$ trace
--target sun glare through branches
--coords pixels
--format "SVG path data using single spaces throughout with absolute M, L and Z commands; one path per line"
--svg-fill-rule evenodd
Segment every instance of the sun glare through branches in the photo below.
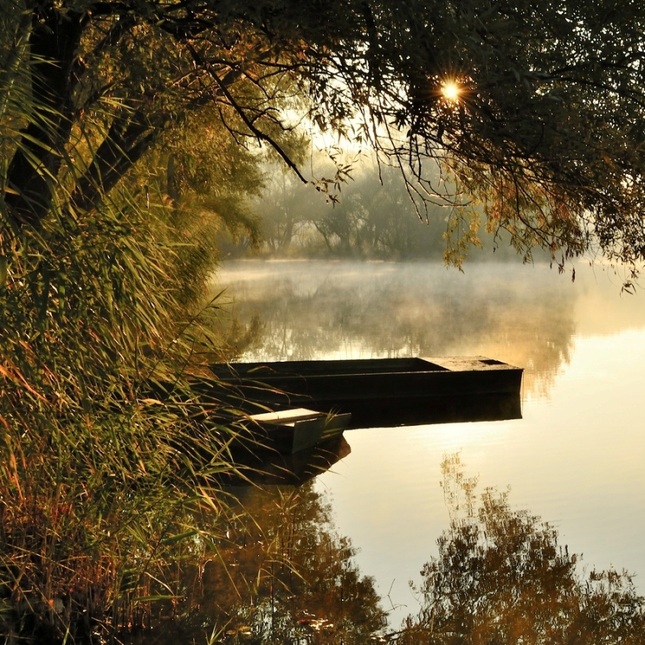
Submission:
M 461 87 L 456 81 L 452 80 L 445 80 L 441 86 L 441 94 L 446 101 L 451 102 L 455 102 L 459 101 L 461 94 Z

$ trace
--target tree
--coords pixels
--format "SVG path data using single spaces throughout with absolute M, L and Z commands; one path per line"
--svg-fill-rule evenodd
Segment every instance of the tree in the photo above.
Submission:
M 268 174 L 272 175 L 263 191 L 256 200 L 257 207 L 261 221 L 261 243 L 268 249 L 269 253 L 283 256 L 288 255 L 292 248 L 306 232 L 312 218 L 326 209 L 329 205 L 322 195 L 310 190 L 304 185 L 287 169 L 277 169 L 273 165 L 273 174 L 269 168 Z
M 62 166 L 79 131 L 92 132 L 90 153 L 69 191 L 68 202 L 75 210 L 91 208 L 144 153 L 177 115 L 213 100 L 233 135 L 268 142 L 294 168 L 289 152 L 278 140 L 277 133 L 294 125 L 292 113 L 276 111 L 276 99 L 285 99 L 295 78 L 313 100 L 308 117 L 324 128 L 333 127 L 372 144 L 408 173 L 410 192 L 421 204 L 432 199 L 459 201 L 463 196 L 448 193 L 423 170 L 428 160 L 441 163 L 467 191 L 484 200 L 490 227 L 509 229 L 521 251 L 539 245 L 569 258 L 597 244 L 606 255 L 636 267 L 643 259 L 645 239 L 641 217 L 643 198 L 643 8 L 636 2 L 619 11 L 612 2 L 566 2 L 554 10 L 548 3 L 471 1 L 463 2 L 365 0 L 313 2 L 204 2 L 200 0 L 142 3 L 76 0 L 60 3 L 44 0 L 15 11 L 13 58 L 24 40 L 24 15 L 30 14 L 29 54 L 34 72 L 33 99 L 37 108 L 8 169 L 6 198 L 9 220 L 16 225 L 39 225 L 50 206 Z M 457 92 L 450 96 L 442 91 L 449 80 L 457 83 Z M 366 117 L 358 127 L 347 121 L 358 113 Z
M 259 244 L 259 218 L 256 214 L 252 198 L 258 195 L 265 182 L 265 176 L 257 152 L 238 145 L 218 122 L 216 110 L 210 105 L 186 116 L 178 123 L 160 134 L 158 142 L 126 180 L 132 191 L 141 186 L 146 193 L 146 199 L 157 203 L 158 235 L 171 251 L 171 284 L 176 292 L 179 306 L 188 311 L 203 302 L 205 285 L 221 255 L 222 240 L 226 235 L 235 240 L 244 239 L 250 248 Z

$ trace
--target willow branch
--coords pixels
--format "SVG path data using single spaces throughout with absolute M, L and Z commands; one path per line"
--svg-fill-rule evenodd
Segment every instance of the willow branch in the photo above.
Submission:
M 258 128 L 248 116 L 242 106 L 237 102 L 228 89 L 228 84 L 224 82 L 213 68 L 209 61 L 205 60 L 189 42 L 188 47 L 196 63 L 205 69 L 218 86 L 223 95 L 231 106 L 240 117 L 246 126 L 257 139 L 265 142 L 273 148 L 288 166 L 304 184 L 310 183 L 303 175 L 295 163 L 279 144 L 269 135 Z

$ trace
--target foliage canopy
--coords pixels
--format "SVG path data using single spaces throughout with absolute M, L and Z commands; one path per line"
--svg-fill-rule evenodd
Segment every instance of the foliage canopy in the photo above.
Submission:
M 634 0 L 617 7 L 613 1 L 565 1 L 556 8 L 545 2 L 418 0 L 331 0 L 303 3 L 287 0 L 146 2 L 73 0 L 19 3 L 5 0 L 11 10 L 5 22 L 14 31 L 4 54 L 8 78 L 27 43 L 34 76 L 33 95 L 36 107 L 7 173 L 8 219 L 15 224 L 40 224 L 50 205 L 63 163 L 83 146 L 84 164 L 77 161 L 64 201 L 74 210 L 89 210 L 154 143 L 162 130 L 210 102 L 231 134 L 240 141 L 249 138 L 270 143 L 290 166 L 302 173 L 283 137 L 301 117 L 375 147 L 408 176 L 410 193 L 422 210 L 427 203 L 464 204 L 473 194 L 484 202 L 490 229 L 510 229 L 517 247 L 525 253 L 537 244 L 566 258 L 597 247 L 610 258 L 637 267 L 645 255 L 643 160 L 645 141 L 643 100 L 645 9 Z M 434 173 L 436 160 L 458 181 L 458 192 L 449 189 Z M 294 99 L 295 83 L 311 100 L 306 109 Z M 455 83 L 458 91 L 450 98 L 442 92 L 447 82 Z

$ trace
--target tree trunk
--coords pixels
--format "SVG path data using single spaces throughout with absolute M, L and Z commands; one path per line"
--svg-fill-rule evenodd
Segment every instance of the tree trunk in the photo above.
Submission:
M 70 200 L 74 208 L 82 210 L 88 210 L 97 205 L 149 148 L 154 140 L 156 129 L 146 120 L 142 114 L 128 115 L 124 113 L 114 119 L 106 136 L 96 152 L 92 163 L 84 174 L 77 182 L 76 187 L 72 193 Z
M 50 1 L 38 3 L 33 10 L 32 32 L 29 39 L 32 80 L 32 101 L 34 109 L 21 141 L 8 168 L 7 179 L 8 192 L 5 199 L 9 209 L 9 217 L 17 227 L 28 225 L 38 228 L 51 207 L 55 182 L 63 159 L 64 147 L 71 133 L 73 108 L 72 97 L 75 82 L 74 75 L 74 66 L 83 28 L 83 14 L 71 11 L 59 12 Z

